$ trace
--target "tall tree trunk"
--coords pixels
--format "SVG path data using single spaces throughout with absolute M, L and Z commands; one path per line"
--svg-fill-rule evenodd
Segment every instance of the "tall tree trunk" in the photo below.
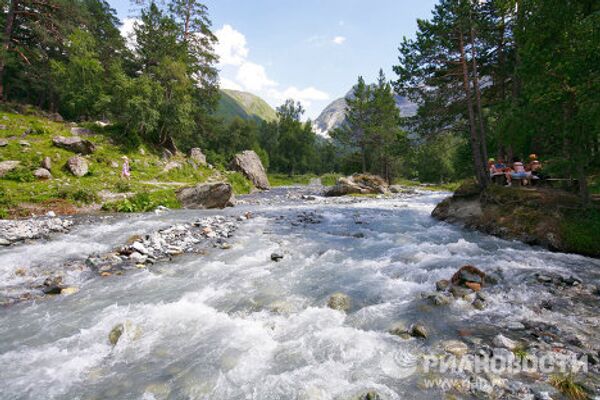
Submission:
M 361 147 L 361 158 L 362 168 L 362 172 L 365 173 L 367 172 L 366 167 L 366 150 L 364 144 L 362 144 Z
M 189 36 L 190 22 L 191 18 L 192 6 L 192 0 L 188 0 L 187 3 L 184 26 L 184 41 L 187 41 Z
M 481 94 L 478 74 L 477 53 L 475 35 L 474 29 L 472 24 L 472 20 L 470 17 L 470 28 L 471 50 L 472 57 L 473 79 L 473 84 L 475 92 L 475 96 L 479 123 L 479 132 L 481 149 L 481 153 L 484 161 L 488 161 L 488 156 L 486 138 L 486 134 L 484 117 L 482 107 Z
M 15 22 L 15 13 L 17 8 L 19 4 L 19 0 L 11 0 L 9 8 L 6 19 L 5 27 L 2 40 L 2 52 L 0 55 L 0 101 L 5 101 L 4 84 L 4 75 L 6 63 L 6 58 L 8 54 L 9 49 Z
M 469 119 L 470 135 L 471 148 L 474 164 L 475 175 L 480 187 L 485 188 L 487 184 L 487 173 L 485 173 L 484 163 L 482 159 L 480 137 L 477 131 L 475 117 L 472 100 L 468 71 L 468 67 L 465 53 L 463 31 L 459 29 L 460 63 L 462 70 L 463 86 Z

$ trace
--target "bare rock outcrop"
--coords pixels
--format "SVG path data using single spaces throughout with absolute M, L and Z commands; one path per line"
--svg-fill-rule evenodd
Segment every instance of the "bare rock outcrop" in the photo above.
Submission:
M 247 150 L 240 153 L 236 154 L 230 164 L 231 169 L 242 172 L 254 185 L 258 189 L 266 190 L 270 189 L 270 185 L 267 176 L 266 172 L 258 155 L 253 150 Z

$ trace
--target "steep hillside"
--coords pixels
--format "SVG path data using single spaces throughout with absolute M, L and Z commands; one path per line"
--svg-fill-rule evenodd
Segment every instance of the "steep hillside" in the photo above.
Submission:
M 225 89 L 221 91 L 221 96 L 216 114 L 226 121 L 230 121 L 236 117 L 244 119 L 250 119 L 272 121 L 277 118 L 275 111 L 269 104 L 259 97 L 247 92 L 246 92 Z
M 94 211 L 102 208 L 112 211 L 145 211 L 153 209 L 159 205 L 175 208 L 179 206 L 175 196 L 175 190 L 181 187 L 209 181 L 230 181 L 237 194 L 250 192 L 250 183 L 240 174 L 193 163 L 190 157 L 180 153 L 167 158 L 158 149 L 143 143 L 123 142 L 123 133 L 115 127 L 101 127 L 91 123 L 79 127 L 72 123 L 56 122 L 47 117 L 51 117 L 35 110 L 0 110 L 0 218 L 25 217 L 32 215 L 42 215 L 48 211 L 63 214 Z M 90 154 L 81 155 L 78 162 L 87 164 L 87 172 L 78 177 L 69 171 L 67 165 L 77 154 L 77 149 L 69 149 L 56 145 L 53 140 L 59 136 L 72 140 L 80 138 L 87 148 L 91 148 Z M 120 178 L 123 156 L 129 157 L 132 177 L 130 182 Z
M 341 126 L 345 122 L 346 97 L 351 96 L 351 90 L 346 96 L 335 100 L 327 106 L 313 123 L 313 127 L 318 134 L 322 136 L 327 136 L 330 131 Z M 415 114 L 417 106 L 404 97 L 395 95 L 396 105 L 400 111 L 402 116 L 411 116 Z

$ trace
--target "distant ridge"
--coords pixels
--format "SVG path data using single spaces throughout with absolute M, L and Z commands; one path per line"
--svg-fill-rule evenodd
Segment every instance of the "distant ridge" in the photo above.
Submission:
M 268 122 L 276 120 L 277 116 L 275 110 L 265 101 L 256 95 L 246 92 L 227 89 L 222 89 L 220 98 L 216 113 L 216 116 L 223 118 L 227 123 L 238 117 L 247 120 L 254 120 L 258 121 L 263 120 Z
M 342 97 L 335 100 L 323 109 L 321 113 L 313 123 L 313 128 L 317 134 L 325 137 L 329 137 L 329 132 L 343 125 L 345 121 L 346 97 Z M 416 114 L 417 105 L 411 102 L 406 98 L 398 95 L 394 95 L 396 103 L 396 107 L 400 110 L 402 117 L 412 116 Z M 345 96 L 350 96 L 352 92 L 351 91 Z

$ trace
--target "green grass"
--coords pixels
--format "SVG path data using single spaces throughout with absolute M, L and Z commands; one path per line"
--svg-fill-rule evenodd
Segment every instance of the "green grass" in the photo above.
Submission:
M 65 167 L 67 160 L 76 154 L 67 150 L 55 147 L 52 143 L 52 138 L 58 135 L 71 136 L 69 124 L 57 123 L 33 114 L 21 114 L 0 110 L 0 125 L 4 125 L 7 129 L 0 129 L 0 139 L 8 139 L 9 145 L 0 148 L 0 161 L 15 160 L 22 162 L 20 166 L 0 179 L 0 218 L 6 218 L 22 204 L 38 204 L 58 199 L 77 206 L 102 203 L 98 192 L 105 190 L 114 193 L 145 193 L 150 195 L 150 202 L 141 197 L 130 201 L 131 207 L 126 204 L 118 208 L 138 210 L 161 204 L 171 208 L 179 207 L 174 194 L 177 187 L 205 182 L 209 176 L 216 172 L 205 167 L 194 168 L 183 155 L 178 155 L 169 160 L 180 163 L 180 168 L 164 172 L 165 161 L 161 158 L 160 150 L 145 145 L 136 138 L 126 134 L 117 127 L 100 128 L 90 124 L 83 124 L 95 133 L 84 138 L 96 144 L 97 151 L 85 157 L 89 165 L 89 174 L 79 178 L 69 173 Z M 33 175 L 33 171 L 38 168 L 45 157 L 50 157 L 52 163 L 51 172 L 53 179 L 46 181 L 37 181 Z M 130 159 L 132 177 L 130 182 L 121 180 L 120 175 L 123 154 Z M 246 193 L 252 189 L 248 182 L 234 177 L 237 193 Z M 27 148 L 18 143 L 23 139 L 31 145 Z M 116 205 L 111 205 L 106 207 L 114 209 Z
M 453 192 L 461 186 L 462 182 L 439 183 L 429 184 L 411 180 L 403 178 L 394 179 L 393 184 L 405 186 L 418 188 L 423 190 L 438 191 L 449 191 Z
M 550 384 L 554 387 L 570 400 L 583 400 L 590 399 L 586 391 L 580 384 L 576 382 L 573 375 L 567 375 L 561 376 L 557 375 L 550 378 Z
M 252 192 L 253 186 L 251 182 L 240 172 L 232 172 L 227 175 L 227 180 L 231 185 L 235 194 L 237 195 L 248 194 Z
M 571 210 L 563 212 L 564 218 L 560 226 L 562 238 L 570 250 L 578 253 L 593 256 L 600 256 L 600 210 L 596 209 L 591 209 L 587 210 Z
M 119 212 L 145 212 L 155 210 L 159 205 L 173 209 L 180 208 L 181 206 L 175 195 L 174 190 L 158 190 L 153 192 L 143 192 L 137 193 L 130 198 L 107 203 L 104 204 L 102 208 L 106 211 Z
M 589 178 L 589 190 L 591 194 L 600 194 L 600 175 L 594 175 Z
M 308 185 L 312 179 L 318 178 L 317 176 L 312 174 L 298 175 L 294 175 L 290 176 L 286 174 L 269 174 L 268 177 L 271 186 L 276 187 L 283 186 L 304 185 Z
M 320 178 L 322 186 L 331 186 L 335 185 L 338 179 L 344 175 L 339 174 L 330 173 L 319 176 L 314 174 L 310 174 L 294 175 L 290 176 L 286 174 L 273 173 L 268 175 L 271 186 L 275 187 L 284 186 L 304 185 L 308 185 L 312 179 Z
M 263 120 L 268 122 L 277 120 L 277 114 L 273 108 L 261 98 L 250 93 L 232 90 L 221 90 L 221 97 L 217 108 L 216 115 L 222 118 L 227 122 L 231 122 L 234 118 L 238 117 L 244 119 L 252 119 L 258 121 Z
M 520 345 L 513 349 L 513 354 L 518 358 L 521 360 L 523 360 L 528 355 L 527 348 L 522 345 Z
M 334 186 L 339 178 L 342 177 L 342 174 L 329 173 L 325 174 L 320 177 L 321 181 L 322 186 Z

